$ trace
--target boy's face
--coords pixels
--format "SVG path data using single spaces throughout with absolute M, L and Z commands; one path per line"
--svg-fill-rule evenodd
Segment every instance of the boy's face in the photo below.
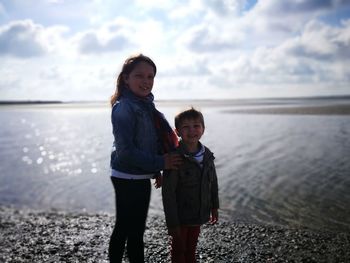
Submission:
M 176 130 L 178 135 L 182 139 L 184 143 L 190 145 L 197 144 L 198 142 L 201 138 L 204 132 L 204 128 L 200 120 L 201 119 L 184 119 L 181 124 L 179 128 Z

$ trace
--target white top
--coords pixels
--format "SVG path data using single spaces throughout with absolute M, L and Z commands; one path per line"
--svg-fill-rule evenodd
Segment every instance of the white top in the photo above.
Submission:
M 122 172 L 112 169 L 111 173 L 111 177 L 114 177 L 124 179 L 138 180 L 141 179 L 152 179 L 154 176 L 154 174 L 141 174 L 139 175 L 126 173 Z
M 201 148 L 196 154 L 192 155 L 191 155 L 199 164 L 202 168 L 203 164 L 203 160 L 205 151 L 205 148 L 203 144 Z M 190 155 L 185 154 L 185 157 L 189 157 Z
M 193 156 L 197 161 L 200 165 L 202 168 L 203 164 L 203 156 L 204 158 L 205 147 L 202 145 L 201 149 Z

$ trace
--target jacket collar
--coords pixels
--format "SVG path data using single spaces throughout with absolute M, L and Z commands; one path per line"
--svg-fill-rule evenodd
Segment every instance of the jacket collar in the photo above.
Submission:
M 183 156 L 188 159 L 194 159 L 193 157 L 188 151 L 185 144 L 180 139 L 179 145 L 177 149 L 178 152 Z M 210 159 L 214 160 L 215 158 L 212 152 L 200 142 L 199 141 L 200 146 L 205 148 L 203 160 L 205 162 Z
M 122 94 L 122 97 L 132 100 L 132 101 L 136 101 L 144 103 L 153 103 L 154 99 L 154 96 L 151 92 L 147 97 L 143 98 L 139 97 L 134 94 L 128 87 L 124 87 Z

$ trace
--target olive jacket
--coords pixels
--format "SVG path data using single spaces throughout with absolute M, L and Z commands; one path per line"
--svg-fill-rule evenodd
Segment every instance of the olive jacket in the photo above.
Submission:
M 170 228 L 182 225 L 201 225 L 209 221 L 211 209 L 219 209 L 218 185 L 217 176 L 214 161 L 214 155 L 206 146 L 205 149 L 202 166 L 188 153 L 184 144 L 180 141 L 179 147 L 175 151 L 184 157 L 184 164 L 177 170 L 166 170 L 163 175 L 162 194 L 163 204 L 167 227 Z

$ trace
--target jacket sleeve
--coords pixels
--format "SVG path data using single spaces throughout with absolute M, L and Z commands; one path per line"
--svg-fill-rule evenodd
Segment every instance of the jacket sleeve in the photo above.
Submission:
M 115 145 L 117 149 L 117 155 L 120 162 L 133 165 L 147 171 L 161 171 L 164 167 L 164 160 L 163 156 L 159 155 L 150 154 L 137 149 L 133 141 L 133 136 L 136 125 L 136 119 L 133 117 L 134 115 L 131 108 L 127 103 L 122 105 L 117 105 L 113 108 L 112 113 L 112 119 L 113 133 L 115 141 Z
M 211 195 L 212 199 L 211 202 L 212 208 L 217 209 L 219 208 L 219 201 L 218 186 L 218 182 L 216 170 L 214 162 L 213 164 L 213 179 L 211 191 Z
M 178 214 L 178 208 L 177 204 L 176 191 L 178 183 L 178 172 L 175 170 L 165 170 L 163 174 L 162 194 L 163 206 L 166 222 L 168 228 L 175 227 L 180 225 Z

